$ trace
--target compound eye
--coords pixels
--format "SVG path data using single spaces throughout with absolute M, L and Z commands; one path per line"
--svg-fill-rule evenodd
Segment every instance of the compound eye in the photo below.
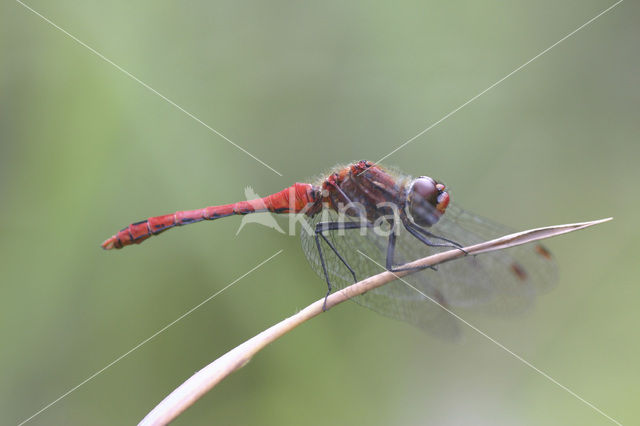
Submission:
M 421 177 L 415 180 L 412 188 L 413 196 L 425 201 L 426 201 L 435 207 L 438 203 L 437 197 L 441 191 L 437 188 L 437 184 L 432 178 L 428 177 Z

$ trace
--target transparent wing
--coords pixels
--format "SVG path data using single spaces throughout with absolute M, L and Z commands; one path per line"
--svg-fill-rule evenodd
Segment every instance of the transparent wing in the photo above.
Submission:
M 430 282 L 442 291 L 445 298 L 451 306 L 476 309 L 497 314 L 508 314 L 519 313 L 531 307 L 537 295 L 549 290 L 555 284 L 557 276 L 556 265 L 549 251 L 542 244 L 535 243 L 460 259 L 439 266 L 437 271 L 443 273 L 428 277 Z M 444 236 L 465 246 L 485 241 L 515 232 L 514 230 L 463 210 L 455 206 L 450 206 L 436 225 L 429 230 L 434 234 Z M 414 251 L 425 250 L 414 241 L 406 240 L 403 255 L 412 259 Z
M 354 297 L 354 301 L 383 315 L 411 323 L 435 335 L 445 338 L 455 338 L 459 333 L 457 320 L 437 304 L 432 302 L 400 281 L 395 281 L 360 296 Z M 374 233 L 369 229 L 362 230 L 353 229 L 325 232 L 326 237 L 355 272 L 358 280 L 383 272 L 386 259 L 387 238 Z M 325 211 L 324 217 L 318 215 L 309 222 L 311 228 L 301 232 L 302 247 L 307 258 L 312 267 L 321 278 L 325 278 L 315 240 L 315 234 L 309 231 L 319 222 L 334 222 L 338 220 L 336 213 Z M 353 276 L 336 254 L 324 241 L 319 239 L 330 280 L 334 289 L 340 289 L 354 283 Z M 428 296 L 437 300 L 441 298 L 434 289 L 421 287 L 421 291 L 425 291 Z
M 458 335 L 458 324 L 455 318 L 440 306 L 487 311 L 500 314 L 509 314 L 523 311 L 531 305 L 537 294 L 548 289 L 555 280 L 555 265 L 548 251 L 540 245 L 527 245 L 506 250 L 462 258 L 437 266 L 437 271 L 428 269 L 403 277 L 415 290 L 400 280 L 387 284 L 353 300 L 384 315 L 411 323 L 441 337 L 450 338 Z M 381 272 L 386 262 L 388 238 L 368 229 L 362 230 L 344 230 L 325 232 L 327 238 L 354 271 L 359 280 Z M 427 229 L 432 234 L 455 241 L 464 246 L 484 241 L 513 232 L 507 228 L 450 205 L 446 213 L 435 226 Z M 432 247 L 424 244 L 402 228 L 397 237 L 394 265 L 406 263 L 450 248 Z M 321 244 L 330 279 L 335 288 L 343 288 L 353 283 L 353 278 L 348 269 L 328 245 L 321 238 Z M 313 269 L 324 279 L 324 275 L 316 246 L 314 233 L 304 229 L 301 235 L 303 249 Z M 338 221 L 337 214 L 325 211 L 324 217 L 319 214 L 310 221 L 312 230 L 317 222 Z M 442 242 L 432 237 L 432 242 Z

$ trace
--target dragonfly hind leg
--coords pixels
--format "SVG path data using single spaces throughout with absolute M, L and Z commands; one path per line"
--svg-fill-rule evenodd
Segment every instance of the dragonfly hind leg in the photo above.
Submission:
M 358 281 L 354 270 L 342 256 L 336 248 L 322 232 L 328 231 L 358 229 L 369 226 L 368 224 L 356 222 L 322 222 L 315 225 L 315 241 L 321 264 L 327 285 L 327 292 L 325 296 L 323 307 L 323 311 L 326 311 L 326 305 L 328 296 L 331 295 L 332 287 L 320 242 L 321 237 L 333 252 L 349 271 L 353 277 L 354 283 Z

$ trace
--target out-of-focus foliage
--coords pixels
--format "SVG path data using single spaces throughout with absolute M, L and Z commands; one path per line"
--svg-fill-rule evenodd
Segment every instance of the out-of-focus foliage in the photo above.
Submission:
M 263 196 L 315 175 L 337 163 L 380 158 L 612 4 L 603 1 L 429 2 L 114 2 L 33 0 L 27 4 L 285 175 L 278 176 L 15 1 L 0 5 L 0 340 L 0 424 L 18 424 L 280 249 L 285 251 L 34 418 L 30 424 L 133 424 L 195 370 L 269 325 L 324 295 L 324 285 L 307 264 L 296 239 L 250 223 L 236 236 L 240 217 L 186 227 L 119 252 L 102 252 L 99 243 L 125 225 L 145 217 L 242 199 L 247 185 Z M 637 388 L 640 377 L 638 226 L 640 59 L 638 52 L 640 5 L 627 0 L 384 161 L 413 175 L 426 174 L 445 180 L 458 204 L 518 229 L 613 216 L 614 222 L 548 242 L 560 266 L 559 286 L 522 319 L 467 318 L 491 336 L 621 422 L 638 423 Z M 190 409 L 175 424 L 605 424 L 607 419 L 470 329 L 463 344 L 442 343 L 407 325 L 386 319 L 353 304 L 345 304 L 299 329 L 265 351 Z

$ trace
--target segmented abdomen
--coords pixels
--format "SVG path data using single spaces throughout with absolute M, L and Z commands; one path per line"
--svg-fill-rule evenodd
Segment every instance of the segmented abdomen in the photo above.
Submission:
M 180 226 L 206 220 L 213 220 L 232 215 L 242 215 L 256 212 L 291 213 L 297 213 L 302 211 L 310 204 L 315 204 L 319 198 L 318 193 L 319 189 L 309 184 L 301 183 L 296 184 L 279 192 L 263 198 L 218 206 L 212 206 L 201 209 L 177 212 L 172 214 L 154 217 L 129 225 L 102 243 L 103 249 L 118 249 L 128 245 L 139 244 L 150 237 L 176 226 Z

